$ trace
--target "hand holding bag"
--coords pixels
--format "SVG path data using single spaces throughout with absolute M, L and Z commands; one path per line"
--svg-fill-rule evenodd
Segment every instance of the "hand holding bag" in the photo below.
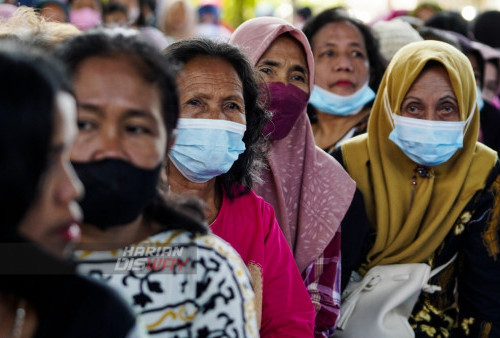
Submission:
M 421 263 L 380 265 L 372 267 L 361 280 L 351 279 L 342 296 L 342 302 L 340 315 L 336 330 L 335 337 L 358 338 L 366 337 L 375 338 L 397 338 L 414 337 L 414 331 L 410 326 L 408 320 L 419 296 L 421 291 L 432 293 L 441 289 L 439 286 L 432 286 L 427 284 L 428 280 L 441 271 L 455 259 L 456 255 L 445 264 L 431 271 L 429 265 Z

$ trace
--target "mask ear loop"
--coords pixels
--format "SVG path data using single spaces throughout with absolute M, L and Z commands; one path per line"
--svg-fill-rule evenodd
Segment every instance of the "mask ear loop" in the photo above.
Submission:
M 466 119 L 464 127 L 464 135 L 465 135 L 471 122 L 474 115 L 475 114 L 476 104 L 474 104 L 470 114 L 469 113 L 469 117 Z
M 393 114 L 390 104 L 387 92 L 387 86 L 384 90 L 383 94 L 382 94 L 385 111 L 393 130 L 395 128 L 395 124 L 393 120 L 392 114 Z

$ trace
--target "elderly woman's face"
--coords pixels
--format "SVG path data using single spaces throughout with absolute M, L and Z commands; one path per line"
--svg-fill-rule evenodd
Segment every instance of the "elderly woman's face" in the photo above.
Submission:
M 234 122 L 246 125 L 245 106 L 243 91 L 243 85 L 236 71 L 231 64 L 220 58 L 202 56 L 194 58 L 186 63 L 184 68 L 178 78 L 178 87 L 181 118 L 220 119 Z
M 315 64 L 315 84 L 326 90 L 336 94 L 345 96 L 353 94 L 358 90 L 368 81 L 370 68 L 367 51 L 362 33 L 355 26 L 348 22 L 338 22 L 328 24 L 319 30 L 314 36 L 312 40 L 312 47 Z
M 423 71 L 414 82 L 406 94 L 402 102 L 400 109 L 402 116 L 421 119 L 439 121 L 459 121 L 460 117 L 459 108 L 456 96 L 454 92 L 447 72 L 445 68 L 441 66 L 433 66 Z
M 67 93 L 59 93 L 56 100 L 56 116 L 55 133 L 53 137 L 51 153 L 49 155 L 49 164 L 40 186 L 40 192 L 38 197 L 20 225 L 19 231 L 32 241 L 37 243 L 47 251 L 56 256 L 62 257 L 71 242 L 79 240 L 80 230 L 77 223 L 81 218 L 81 212 L 76 200 L 81 196 L 83 191 L 81 183 L 78 179 L 69 161 L 70 148 L 76 133 L 76 107 L 74 99 Z
M 280 82 L 286 85 L 292 84 L 309 94 L 309 77 L 306 57 L 303 49 L 298 41 L 288 36 L 281 36 L 273 42 L 257 63 L 256 69 L 261 72 L 265 82 Z
M 156 167 L 166 157 L 167 135 L 165 124 L 163 120 L 161 99 L 158 87 L 146 81 L 138 72 L 130 61 L 124 57 L 113 58 L 99 57 L 91 57 L 80 64 L 74 79 L 74 84 L 78 107 L 78 124 L 79 132 L 72 150 L 71 161 L 86 162 L 108 159 L 120 159 L 131 163 L 138 167 L 149 169 Z

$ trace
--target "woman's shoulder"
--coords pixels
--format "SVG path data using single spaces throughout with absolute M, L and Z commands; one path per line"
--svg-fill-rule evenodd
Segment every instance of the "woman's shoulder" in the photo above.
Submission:
M 231 239 L 238 238 L 245 243 L 247 236 L 253 236 L 253 238 L 264 238 L 271 231 L 277 222 L 274 208 L 262 197 L 258 195 L 252 190 L 244 194 L 231 199 L 225 194 L 223 198 L 222 206 L 216 219 L 210 227 L 216 234 L 234 244 Z M 252 246 L 250 242 L 244 245 Z
M 362 155 L 367 156 L 367 140 L 368 134 L 363 132 L 363 134 L 357 135 L 348 140 L 343 142 L 341 146 L 337 147 L 330 152 L 330 155 L 335 159 L 345 168 L 346 166 L 345 162 L 346 156 L 353 155 L 359 156 Z
M 230 265 L 232 269 L 245 267 L 239 255 L 233 247 L 224 240 L 211 232 L 203 234 L 196 234 L 191 232 L 179 230 L 171 230 L 162 232 L 150 237 L 140 244 L 151 244 L 157 247 L 162 247 L 169 246 L 173 247 L 178 246 L 183 246 L 192 248 L 196 250 L 198 256 L 209 256 L 213 259 L 219 261 L 224 261 L 227 263 L 223 263 Z

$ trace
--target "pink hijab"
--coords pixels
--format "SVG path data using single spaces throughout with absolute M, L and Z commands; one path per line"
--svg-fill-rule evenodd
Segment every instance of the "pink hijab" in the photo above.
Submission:
M 261 196 L 275 208 L 277 219 L 288 243 L 301 273 L 319 256 L 334 237 L 351 202 L 355 189 L 355 183 L 335 159 L 316 146 L 306 111 L 304 110 L 287 136 L 280 140 L 272 141 L 268 161 L 268 169 L 262 174 L 263 184 L 254 186 L 254 191 Z M 282 19 L 271 17 L 259 17 L 247 21 L 237 28 L 229 42 L 236 45 L 247 55 L 254 66 L 272 43 L 283 33 L 289 33 L 303 46 L 307 59 L 309 74 L 309 88 L 311 93 L 314 82 L 314 64 L 312 52 L 307 39 L 301 31 Z

